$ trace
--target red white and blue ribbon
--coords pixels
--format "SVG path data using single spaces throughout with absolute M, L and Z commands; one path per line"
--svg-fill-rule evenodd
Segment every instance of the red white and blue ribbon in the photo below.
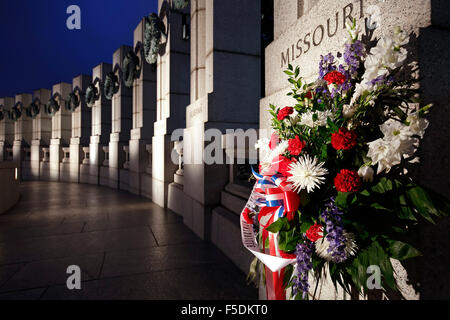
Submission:
M 293 213 L 298 209 L 300 202 L 300 198 L 298 194 L 292 190 L 290 184 L 286 181 L 286 177 L 279 174 L 267 174 L 263 175 L 254 171 L 252 167 L 253 174 L 257 180 L 254 186 L 250 197 L 241 215 L 241 233 L 244 246 L 258 258 L 266 266 L 266 287 L 268 299 L 285 300 L 285 295 L 283 284 L 284 268 L 288 265 L 296 262 L 295 258 L 287 257 L 279 248 L 278 244 L 277 233 L 272 233 L 266 230 L 267 227 L 280 218 L 284 217 L 293 218 Z M 262 234 L 262 243 L 265 244 L 267 237 L 269 240 L 269 253 L 262 252 L 254 236 L 252 225 L 247 223 L 244 217 L 244 213 L 255 212 L 256 207 L 260 208 L 258 215 L 259 224 L 263 227 Z M 274 173 L 274 169 L 269 169 L 269 173 Z

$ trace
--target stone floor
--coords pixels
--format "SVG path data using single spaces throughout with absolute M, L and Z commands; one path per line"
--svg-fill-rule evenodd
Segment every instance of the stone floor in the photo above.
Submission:
M 47 182 L 26 182 L 21 185 L 22 196 L 19 205 L 0 217 L 0 300 L 7 299 L 257 299 L 257 290 L 246 284 L 245 275 L 234 266 L 228 258 L 213 246 L 197 238 L 182 222 L 179 216 L 154 204 L 148 200 L 124 192 L 91 185 Z M 81 269 L 81 290 L 69 290 L 65 284 L 68 276 L 66 272 L 68 265 L 78 265 Z

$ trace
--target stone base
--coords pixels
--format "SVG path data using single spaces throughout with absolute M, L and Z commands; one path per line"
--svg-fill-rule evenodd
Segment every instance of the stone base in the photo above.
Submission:
M 61 163 L 60 166 L 60 181 L 63 182 L 71 182 L 71 178 L 70 163 Z
M 72 138 L 71 140 L 70 151 L 70 182 L 77 183 L 81 182 L 80 181 L 80 164 L 82 160 L 82 148 L 80 144 L 78 143 L 72 143 L 74 142 L 78 142 L 80 138 Z
M 190 228 L 195 234 L 203 240 L 210 241 L 211 231 L 210 233 L 212 208 L 207 206 L 205 206 L 185 193 L 185 195 L 183 198 L 183 220 L 184 224 Z
M 120 183 L 119 188 L 120 190 L 129 191 L 129 171 L 126 169 L 120 169 L 120 179 L 119 177 Z
M 51 139 L 50 148 L 50 180 L 53 181 L 60 181 L 60 164 L 63 157 L 62 150 L 61 139 Z
M 123 163 L 125 162 L 125 154 L 123 150 L 124 143 L 119 141 L 115 141 L 114 139 L 118 139 L 121 134 L 117 133 L 115 134 L 111 134 L 111 139 L 109 143 L 109 178 L 110 182 L 109 183 L 109 187 L 117 189 L 120 187 L 120 170 L 119 168 L 123 167 Z
M 81 164 L 80 167 L 80 183 L 90 183 L 90 165 L 86 164 Z
M 109 170 L 110 169 L 109 167 L 105 167 L 101 166 L 100 169 L 99 183 L 101 186 L 105 186 L 110 187 Z
M 89 149 L 90 154 L 89 159 L 89 167 L 90 171 L 89 172 L 90 177 L 88 183 L 96 185 L 100 184 L 100 167 L 103 162 L 104 158 L 104 153 L 102 149 L 103 147 L 99 142 L 99 136 L 91 136 L 91 141 L 89 146 L 90 150 Z
M 246 274 L 248 273 L 250 264 L 254 257 L 243 245 L 242 242 L 240 227 L 239 216 L 232 212 L 222 207 L 217 207 L 212 210 L 211 233 L 211 242 L 215 245 L 228 257 L 232 260 L 235 265 Z
M 141 174 L 140 194 L 145 197 L 149 199 L 152 199 L 152 177 L 151 175 L 147 173 L 142 173 L 144 174 Z M 130 185 L 130 191 L 132 190 L 131 187 L 131 182 Z M 131 174 L 130 177 L 131 179 Z
M 175 183 L 170 183 L 168 187 L 168 201 L 167 201 L 169 209 L 181 216 L 183 216 L 183 212 L 184 210 L 183 205 L 184 201 L 183 199 L 185 195 L 183 191 L 183 185 L 173 182 Z
M 31 161 L 27 160 L 25 160 L 21 162 L 21 180 L 25 181 L 29 181 L 33 179 L 32 177 L 31 170 Z
M 134 194 L 138 195 L 142 195 L 146 197 L 151 198 L 151 182 L 145 181 L 143 177 L 149 162 L 149 154 L 146 148 L 146 141 L 140 138 L 140 129 L 132 129 L 132 137 L 129 141 L 129 191 Z M 142 186 L 145 182 L 146 186 L 146 194 L 143 195 Z M 152 172 L 146 173 L 148 174 Z
M 0 162 L 6 160 L 6 148 L 5 143 L 4 141 L 0 141 Z
M 40 180 L 45 181 L 50 181 L 50 166 L 49 162 L 40 162 Z
M 152 195 L 151 197 L 153 202 L 160 206 L 164 208 L 167 207 L 168 197 L 168 187 L 171 182 L 164 182 L 158 179 L 154 178 L 153 174 L 152 176 L 152 190 L 151 188 Z
M 32 180 L 40 180 L 40 162 L 43 157 L 43 154 L 42 147 L 39 140 L 34 140 L 32 141 L 31 150 L 31 159 L 30 163 L 31 169 L 30 175 Z

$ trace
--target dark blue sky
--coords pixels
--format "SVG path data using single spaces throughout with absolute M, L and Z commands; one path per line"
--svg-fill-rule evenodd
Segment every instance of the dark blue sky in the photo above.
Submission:
M 142 17 L 157 11 L 157 0 L 0 0 L 0 97 L 13 96 L 17 93 L 30 92 L 39 88 L 50 88 L 54 84 L 62 81 L 71 82 L 72 78 L 82 73 L 91 74 L 92 68 L 101 62 L 112 63 L 112 54 L 121 44 L 132 45 L 133 39 L 133 31 Z M 66 21 L 69 16 L 66 12 L 67 7 L 73 4 L 81 8 L 81 30 L 69 30 L 66 26 Z

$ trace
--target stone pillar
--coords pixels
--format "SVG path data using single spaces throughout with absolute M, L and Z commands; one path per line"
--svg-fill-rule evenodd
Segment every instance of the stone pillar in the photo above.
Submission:
M 72 114 L 72 134 L 70 142 L 70 182 L 80 182 L 80 167 L 84 158 L 82 148 L 89 145 L 89 141 L 91 133 L 91 122 L 92 120 L 91 109 L 87 106 L 84 95 L 88 86 L 92 81 L 92 77 L 89 75 L 80 75 L 72 79 L 72 93 L 76 96 L 80 103 Z
M 103 90 L 103 83 L 106 77 L 106 74 L 112 71 L 112 64 L 102 63 L 93 69 L 93 80 L 96 88 L 97 88 L 99 95 L 92 108 L 92 129 L 90 141 L 89 164 L 89 183 L 94 184 L 99 184 L 100 174 L 100 168 L 104 160 L 103 146 L 107 146 L 109 142 L 109 136 L 111 132 L 111 103 L 105 96 Z
M 31 103 L 32 99 L 31 94 L 18 94 L 15 98 L 15 105 L 21 112 L 21 117 L 14 122 L 14 131 L 15 133 L 13 147 L 13 160 L 18 163 L 19 171 L 19 175 L 21 179 L 25 179 L 29 177 L 30 163 L 30 155 L 28 151 L 27 151 L 31 144 L 32 136 L 32 120 L 26 116 L 25 108 Z
M 52 118 L 52 138 L 50 142 L 50 181 L 60 181 L 60 166 L 63 156 L 62 148 L 69 146 L 71 134 L 71 114 L 65 107 L 66 98 L 72 90 L 72 84 L 62 82 L 54 85 L 53 88 L 53 94 L 52 98 L 55 99 L 59 106 L 59 109 Z
M 34 180 L 41 180 L 41 162 L 43 158 L 43 147 L 48 147 L 50 144 L 50 140 L 52 136 L 52 120 L 45 110 L 45 105 L 49 100 L 51 96 L 51 90 L 47 89 L 34 90 L 33 101 L 33 105 L 39 112 L 32 121 L 33 132 L 31 146 L 31 178 Z M 44 176 L 48 176 L 48 173 Z
M 133 104 L 132 127 L 129 144 L 129 155 L 130 159 L 129 166 L 129 192 L 136 194 L 141 194 L 151 198 L 151 175 L 145 172 L 149 161 L 146 145 L 151 143 L 153 132 L 153 125 L 156 119 L 156 67 L 147 63 L 144 57 L 142 48 L 138 55 L 142 68 L 139 77 L 134 81 L 133 88 Z M 144 38 L 145 24 L 145 18 L 143 18 L 134 31 L 134 47 L 138 46 L 142 47 Z
M 174 174 L 178 167 L 178 163 L 174 163 L 170 157 L 173 150 L 173 141 L 171 141 L 171 134 L 176 129 L 185 128 L 185 108 L 189 104 L 190 78 L 190 44 L 188 39 L 183 39 L 183 23 L 189 24 L 189 6 L 181 11 L 173 9 L 169 6 L 167 1 L 159 0 L 159 8 L 160 16 L 166 26 L 167 34 L 166 42 L 161 44 L 163 54 L 158 56 L 157 69 L 157 120 L 154 125 L 154 135 L 152 141 L 153 152 L 152 167 L 152 201 L 162 207 L 167 207 L 168 193 L 168 185 L 174 180 Z
M 191 102 L 186 111 L 186 127 L 183 138 L 184 180 L 184 223 L 203 239 L 210 239 L 212 208 L 220 204 L 221 192 L 228 180 L 228 167 L 223 164 L 209 164 L 203 163 L 204 149 L 210 143 L 205 141 L 205 130 L 216 129 L 223 133 L 229 129 L 258 127 L 258 102 L 260 94 L 260 3 L 252 1 L 238 1 L 198 0 L 191 2 Z
M 123 165 L 125 161 L 125 154 L 123 147 L 128 144 L 130 137 L 130 133 L 132 126 L 132 89 L 126 87 L 120 76 L 124 58 L 129 51 L 133 51 L 133 48 L 128 46 L 122 46 L 114 52 L 113 59 L 113 69 L 119 80 L 118 91 L 114 95 L 112 99 L 112 131 L 110 136 L 109 149 L 109 187 L 114 188 L 119 188 L 120 184 L 120 169 L 123 169 Z
M 12 157 L 8 154 L 8 150 L 11 149 L 14 141 L 14 122 L 9 119 L 7 112 L 13 107 L 14 103 L 14 97 L 5 97 L 0 99 L 0 109 L 3 114 L 3 118 L 0 122 L 0 161 L 12 160 Z

